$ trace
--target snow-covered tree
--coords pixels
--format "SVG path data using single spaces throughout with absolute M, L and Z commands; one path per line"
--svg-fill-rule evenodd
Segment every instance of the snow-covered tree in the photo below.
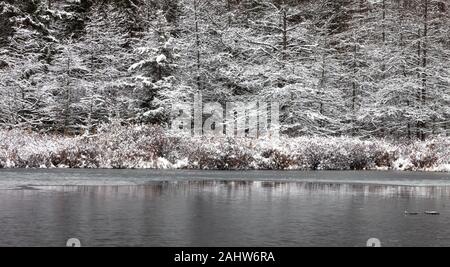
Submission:
M 154 123 L 160 123 L 167 122 L 170 108 L 167 106 L 168 102 L 167 96 L 170 95 L 170 92 L 175 90 L 175 78 L 173 75 L 177 67 L 176 61 L 177 59 L 176 40 L 172 35 L 172 29 L 166 18 L 163 10 L 158 10 L 155 15 L 155 18 L 148 22 L 148 30 L 144 35 L 135 48 L 135 52 L 139 61 L 130 66 L 129 70 L 134 74 L 133 79 L 138 92 L 138 96 L 141 101 L 139 114 L 137 114 L 139 121 Z
M 248 102 L 259 100 L 280 102 L 283 133 L 291 135 L 347 135 L 422 140 L 433 136 L 450 134 L 450 72 L 450 24 L 448 0 L 204 0 L 32 0 L 16 1 L 0 1 L 0 126 L 12 128 L 16 127 L 81 134 L 94 132 L 100 123 L 115 120 L 124 124 L 143 123 L 166 124 L 170 119 L 171 104 L 191 100 L 193 93 L 202 92 L 204 101 L 237 101 Z

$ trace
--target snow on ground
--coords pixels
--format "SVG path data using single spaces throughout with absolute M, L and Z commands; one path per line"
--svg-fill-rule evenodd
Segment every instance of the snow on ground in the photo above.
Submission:
M 436 138 L 425 142 L 395 143 L 379 139 L 362 140 L 348 137 L 307 137 L 291 138 L 283 137 L 277 140 L 263 139 L 200 137 L 183 137 L 172 135 L 157 127 L 143 126 L 124 127 L 109 125 L 102 128 L 96 135 L 90 136 L 67 137 L 55 135 L 46 135 L 16 130 L 0 130 L 0 168 L 99 168 L 172 169 L 249 170 L 253 169 L 276 170 L 386 170 L 450 172 L 450 138 L 446 137 Z

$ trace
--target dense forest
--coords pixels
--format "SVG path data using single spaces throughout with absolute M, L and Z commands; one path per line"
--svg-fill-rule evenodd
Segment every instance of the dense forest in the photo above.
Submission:
M 39 132 L 77 134 L 96 131 L 100 124 L 119 121 L 122 125 L 145 124 L 169 125 L 171 118 L 171 103 L 191 100 L 194 93 L 201 92 L 205 101 L 245 101 L 260 99 L 269 101 L 275 99 L 280 102 L 283 133 L 290 135 L 381 137 L 396 139 L 426 140 L 431 136 L 448 136 L 450 127 L 450 0 L 165 0 L 1 0 L 0 8 L 0 126 L 7 129 L 27 129 Z

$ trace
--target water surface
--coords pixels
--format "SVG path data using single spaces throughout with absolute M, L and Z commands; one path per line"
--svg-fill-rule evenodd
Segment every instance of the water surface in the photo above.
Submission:
M 0 246 L 64 246 L 67 239 L 76 237 L 86 246 L 364 246 L 368 238 L 377 237 L 387 246 L 450 246 L 450 240 L 450 177 L 443 173 L 358 172 L 215 172 L 193 171 L 105 170 L 0 170 Z M 428 210 L 440 211 L 441 216 L 428 216 L 421 213 Z M 406 210 L 420 213 L 416 216 L 404 216 Z

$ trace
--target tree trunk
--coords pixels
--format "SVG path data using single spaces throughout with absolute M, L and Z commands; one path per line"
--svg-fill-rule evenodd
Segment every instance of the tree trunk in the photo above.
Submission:
M 287 25 L 287 8 L 288 7 L 284 6 L 282 8 L 282 16 L 283 30 L 282 35 L 283 41 L 282 39 L 283 49 L 282 56 L 284 62 L 287 58 L 287 53 L 288 39 L 288 35 L 287 30 L 288 32 Z
M 386 44 L 386 0 L 383 0 L 382 5 L 382 34 L 383 50 L 384 50 L 382 55 L 383 59 L 382 68 L 382 78 L 385 79 L 386 64 L 385 60 Z
M 232 12 L 231 0 L 227 0 L 228 17 L 228 27 L 230 27 L 232 23 L 232 17 L 231 10 Z
M 428 10 L 428 1 L 430 0 L 423 0 L 425 1 L 424 6 L 424 30 L 423 41 L 424 39 L 422 53 L 423 51 L 422 64 L 422 82 L 421 103 L 424 108 L 426 104 L 427 92 L 427 70 L 426 72 L 428 60 L 427 54 L 428 52 Z M 426 132 L 425 134 L 426 126 L 426 122 L 422 122 L 421 140 L 425 142 L 426 136 Z
M 421 64 L 422 49 L 421 40 L 421 31 L 419 28 L 418 33 L 418 49 L 417 53 L 418 59 L 418 65 L 420 68 Z M 416 135 L 417 139 L 420 139 L 421 137 L 421 122 L 419 119 L 416 124 Z M 416 103 L 417 109 L 419 109 L 420 111 L 421 105 L 421 92 L 419 91 L 417 91 L 416 96 Z M 420 69 L 419 67 L 419 71 L 417 75 L 417 78 L 420 79 L 421 75 Z
M 200 42 L 199 23 L 198 18 L 199 20 L 198 9 L 198 0 L 194 0 L 194 8 L 195 28 L 196 48 L 197 49 L 196 53 L 197 59 L 197 87 L 200 92 L 201 90 L 201 79 L 200 75 L 201 65 L 201 61 Z
M 400 39 L 400 43 L 402 59 L 406 58 L 405 57 L 405 53 L 404 53 L 406 45 L 405 43 L 403 31 L 404 19 L 404 2 L 400 1 L 398 3 L 398 9 L 399 13 L 398 15 L 399 19 Z M 408 140 L 411 140 L 411 124 L 408 118 L 406 127 L 407 129 L 407 136 Z M 406 65 L 403 61 L 402 66 L 402 74 L 406 81 L 407 78 Z M 410 95 L 408 94 L 407 93 L 406 100 L 406 106 L 408 107 L 408 111 L 411 104 Z
M 356 34 L 354 33 L 353 32 L 354 36 L 353 55 L 353 72 L 352 91 L 352 109 L 353 113 L 356 109 L 357 91 L 357 83 L 355 79 L 357 76 L 357 54 L 358 50 Z
M 69 131 L 70 111 L 71 94 L 70 83 L 70 77 L 71 61 L 70 54 L 67 59 L 67 71 L 66 92 L 66 99 L 64 117 L 64 135 L 68 135 Z

